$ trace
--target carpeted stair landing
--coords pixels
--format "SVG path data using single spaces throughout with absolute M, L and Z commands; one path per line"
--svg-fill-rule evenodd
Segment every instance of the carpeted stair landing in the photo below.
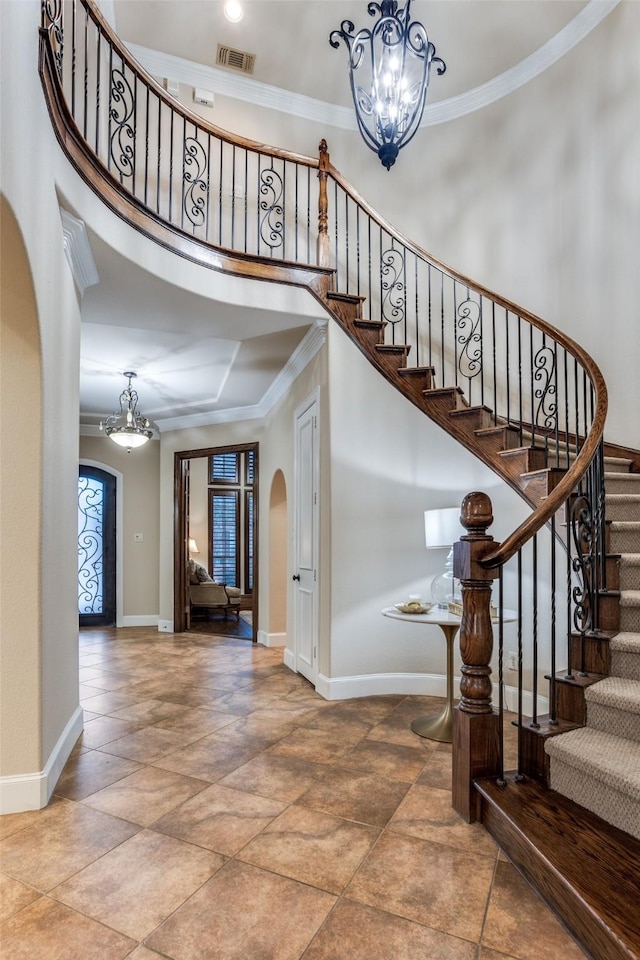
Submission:
M 550 784 L 553 789 L 595 813 L 606 821 L 640 839 L 640 474 L 613 472 L 606 471 L 606 517 L 610 524 L 610 553 L 620 554 L 620 632 L 610 641 L 611 675 L 586 689 L 587 722 L 585 727 L 551 738 L 544 745 L 550 760 Z

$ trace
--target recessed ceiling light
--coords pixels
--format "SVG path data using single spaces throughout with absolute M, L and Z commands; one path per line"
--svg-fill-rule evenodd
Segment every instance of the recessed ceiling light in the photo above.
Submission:
M 224 13 L 226 18 L 230 21 L 236 23 L 240 21 L 243 17 L 243 8 L 238 0 L 226 0 L 224 7 Z

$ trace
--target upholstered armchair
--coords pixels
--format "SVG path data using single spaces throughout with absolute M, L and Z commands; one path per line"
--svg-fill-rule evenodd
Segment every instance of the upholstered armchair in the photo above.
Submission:
M 225 619 L 231 610 L 239 621 L 241 592 L 239 588 L 229 586 L 213 581 L 204 567 L 190 559 L 189 564 L 189 595 L 191 610 L 207 608 L 220 610 L 224 612 Z

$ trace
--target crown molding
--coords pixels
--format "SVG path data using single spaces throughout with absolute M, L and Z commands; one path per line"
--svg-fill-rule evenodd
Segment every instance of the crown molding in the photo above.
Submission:
M 278 375 L 257 404 L 197 414 L 155 420 L 154 424 L 161 433 L 173 430 L 179 430 L 253 419 L 264 419 L 286 394 L 295 380 L 326 342 L 327 320 L 316 320 Z
M 357 126 L 353 109 L 329 103 L 278 88 L 226 70 L 208 66 L 153 50 L 128 42 L 127 47 L 144 68 L 155 77 L 169 78 L 194 87 L 200 87 L 228 97 L 339 129 L 356 130 Z M 515 91 L 553 65 L 574 47 L 604 20 L 621 0 L 590 0 L 561 31 L 531 55 L 493 79 L 462 94 L 426 106 L 421 126 L 433 126 L 454 120 L 487 106 Z
M 99 283 L 99 277 L 88 239 L 84 222 L 73 216 L 63 208 L 60 208 L 63 236 L 64 250 L 75 282 L 82 295 L 88 287 Z

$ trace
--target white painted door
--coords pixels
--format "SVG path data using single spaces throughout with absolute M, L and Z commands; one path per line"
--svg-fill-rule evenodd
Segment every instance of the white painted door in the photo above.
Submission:
M 319 465 L 318 391 L 296 410 L 295 429 L 295 497 L 294 568 L 293 573 L 294 591 L 295 668 L 315 685 L 317 679 L 318 601 Z

